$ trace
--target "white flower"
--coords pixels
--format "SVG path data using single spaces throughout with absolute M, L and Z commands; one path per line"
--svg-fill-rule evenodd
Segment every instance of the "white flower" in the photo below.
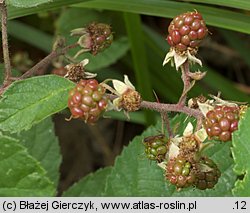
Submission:
M 126 75 L 124 75 L 124 82 L 117 80 L 112 80 L 113 86 L 115 90 L 114 92 L 118 97 L 113 100 L 113 106 L 115 110 L 121 110 L 120 105 L 120 103 L 122 99 L 122 95 L 131 90 L 135 91 L 135 88 L 128 78 L 128 76 Z
M 119 94 L 117 95 L 121 95 L 123 94 L 128 90 L 135 90 L 135 88 L 131 82 L 129 80 L 127 75 L 124 75 L 124 82 L 117 80 L 113 79 L 115 80 L 112 80 L 113 86 L 116 91 Z

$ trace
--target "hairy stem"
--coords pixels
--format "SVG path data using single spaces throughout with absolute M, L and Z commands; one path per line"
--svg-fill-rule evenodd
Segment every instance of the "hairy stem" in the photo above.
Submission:
M 143 108 L 153 110 L 161 113 L 170 112 L 181 112 L 187 114 L 187 115 L 192 116 L 198 119 L 202 117 L 203 117 L 203 115 L 200 110 L 194 109 L 192 109 L 186 106 L 182 106 L 178 104 L 168 104 L 152 102 L 147 101 L 143 101 L 141 104 L 141 108 Z
M 1 16 L 1 20 L 2 38 L 2 44 L 3 52 L 5 72 L 4 85 L 9 83 L 11 76 L 11 68 L 9 52 L 8 43 L 7 26 L 7 9 L 6 5 L 5 0 L 1 0 L 0 3 Z
M 189 64 L 188 60 L 181 66 L 182 76 L 182 80 L 184 85 L 183 87 L 183 91 L 178 103 L 181 106 L 185 106 L 186 98 L 187 100 L 187 92 L 191 89 L 191 85 L 190 80 L 191 80 L 188 74 L 189 72 Z
M 147 109 L 151 110 L 156 111 L 162 114 L 169 112 L 181 112 L 186 114 L 189 116 L 195 117 L 199 122 L 203 119 L 203 115 L 201 111 L 198 109 L 193 109 L 186 106 L 183 106 L 178 103 L 179 104 L 170 104 L 154 102 L 146 101 L 142 101 L 140 107 L 142 109 Z M 110 100 L 113 100 L 118 97 L 117 96 L 112 94 L 108 94 L 110 95 L 107 95 Z M 201 124 L 199 123 L 199 127 Z

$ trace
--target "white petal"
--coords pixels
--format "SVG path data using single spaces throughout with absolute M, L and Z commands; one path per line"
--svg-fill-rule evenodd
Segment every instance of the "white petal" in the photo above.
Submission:
M 190 54 L 189 50 L 188 52 L 187 55 L 188 53 L 188 58 L 191 62 L 196 63 L 198 63 L 201 67 L 202 65 L 202 64 L 201 60 L 200 60 L 194 56 Z
M 214 107 L 206 102 L 205 103 L 201 103 L 198 101 L 197 101 L 199 108 L 203 115 L 206 117 L 207 112 L 214 109 Z
M 177 72 L 179 68 L 179 67 L 184 64 L 188 57 L 184 55 L 185 56 L 182 56 L 176 53 L 174 56 L 174 61 L 176 68 Z
M 124 75 L 124 83 L 132 89 L 135 90 L 135 89 L 134 85 L 129 81 L 131 80 L 129 80 L 127 75 Z
M 212 97 L 215 101 L 217 106 L 218 105 L 224 105 L 232 107 L 237 107 L 238 106 L 236 102 L 233 102 L 227 101 L 213 95 L 210 95 L 210 97 Z M 244 104 L 243 101 L 242 104 Z
M 73 36 L 82 35 L 85 33 L 86 33 L 86 32 L 85 28 L 78 28 L 71 30 L 71 34 L 69 35 Z
M 166 170 L 166 162 L 163 161 L 163 162 L 157 164 L 158 166 L 164 170 Z
M 178 146 L 176 144 L 172 143 L 171 143 L 169 147 L 169 150 L 168 159 L 171 159 L 177 157 L 179 154 L 179 150 L 180 150 Z
M 121 110 L 120 106 L 119 108 L 120 104 L 120 98 L 119 97 L 115 99 L 114 98 L 113 103 L 114 109 L 118 111 L 122 111 Z
M 83 67 L 87 65 L 89 63 L 89 59 L 85 59 L 80 62 L 81 63 Z
M 192 135 L 193 133 L 193 126 L 191 122 L 189 122 L 184 131 L 183 134 L 184 137 L 188 137 Z
M 165 58 L 163 62 L 163 66 L 169 62 L 174 56 L 175 52 L 174 50 L 171 50 L 166 54 Z
M 205 141 L 208 135 L 207 134 L 205 129 L 203 128 L 202 128 L 196 132 L 194 133 L 196 134 L 194 134 L 197 139 L 201 142 Z
M 126 92 L 126 91 L 128 88 L 128 86 L 124 83 L 122 81 L 116 80 L 112 80 L 113 86 L 116 91 L 121 95 L 125 92 Z

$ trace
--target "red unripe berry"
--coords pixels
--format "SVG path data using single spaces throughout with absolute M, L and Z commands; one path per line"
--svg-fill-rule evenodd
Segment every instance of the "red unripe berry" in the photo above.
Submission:
M 205 128 L 207 133 L 210 138 L 214 139 L 218 139 L 225 142 L 231 140 L 231 133 L 238 129 L 239 115 L 240 112 L 238 107 L 224 106 L 217 106 L 213 109 L 215 110 L 210 110 L 206 115 L 206 120 L 204 123 Z
M 175 48 L 175 50 L 180 52 L 180 53 L 184 52 L 188 49 L 192 52 L 191 50 L 193 50 L 197 49 L 201 42 L 206 36 L 208 31 L 205 23 L 203 19 L 202 18 L 201 14 L 196 11 L 194 12 L 190 12 L 178 15 L 171 22 L 168 28 L 168 31 L 169 35 L 167 36 L 167 40 L 170 46 Z
M 93 123 L 97 121 L 101 114 L 106 108 L 108 102 L 106 97 L 105 96 L 105 89 L 94 79 L 90 79 L 88 80 L 80 80 L 80 82 L 76 85 L 74 89 L 70 91 L 69 96 L 68 102 L 68 106 L 71 112 L 73 118 L 79 118 L 83 120 L 87 123 Z

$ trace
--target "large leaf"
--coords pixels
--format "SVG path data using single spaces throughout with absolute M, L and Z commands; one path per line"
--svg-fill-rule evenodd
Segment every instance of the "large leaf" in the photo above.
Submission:
M 250 133 L 249 129 L 250 125 L 250 110 L 248 110 L 245 115 L 243 119 L 240 120 L 239 125 L 239 130 L 233 133 L 233 148 L 232 150 L 235 163 L 234 171 L 240 176 L 243 176 L 236 182 L 235 187 L 233 190 L 233 194 L 236 196 L 250 196 L 250 164 L 249 160 L 250 152 Z
M 52 2 L 54 0 L 7 0 L 7 4 L 10 5 L 14 6 L 15 7 L 24 7 L 22 8 L 36 7 L 40 5 L 41 4 Z
M 25 80 L 15 82 L 4 92 L 0 101 L 0 129 L 4 131 L 8 131 L 13 133 L 18 132 L 29 129 L 33 125 L 39 122 L 49 116 L 60 111 L 67 107 L 67 102 L 68 92 L 75 84 L 64 78 L 52 75 L 45 75 L 47 76 L 42 76 L 30 78 Z
M 70 31 L 76 28 L 80 28 L 85 26 L 93 22 L 101 22 L 109 24 L 113 23 L 112 22 L 112 18 L 110 15 L 95 11 L 86 9 L 75 8 L 71 8 L 63 12 L 57 23 L 57 33 L 62 36 L 66 38 L 68 44 L 76 43 L 79 37 L 70 37 Z M 90 71 L 92 71 L 106 67 L 114 63 L 120 58 L 125 55 L 129 48 L 128 38 L 124 37 L 117 37 L 117 34 L 115 34 L 114 40 L 110 47 L 95 56 L 88 53 L 82 55 L 77 59 L 82 60 L 87 57 L 91 62 L 85 67 Z M 69 54 L 73 57 L 79 49 L 70 51 Z M 115 28 L 112 30 L 116 32 Z
M 18 143 L 15 139 L 4 136 L 0 136 L 0 196 L 53 196 L 55 192 L 55 188 L 53 184 L 47 177 L 45 171 L 35 159 L 30 156 L 25 148 Z
M 219 8 L 208 6 L 199 5 L 185 2 L 165 0 L 164 1 L 160 0 L 136 0 L 138 1 L 130 0 L 95 0 L 93 1 L 89 1 L 75 5 L 77 6 L 87 8 L 94 8 L 112 10 L 127 12 L 138 13 L 148 15 L 164 17 L 171 18 L 183 12 L 190 11 L 195 9 L 202 13 L 205 20 L 208 25 L 234 30 L 246 33 L 250 33 L 249 15 L 239 12 L 231 11 L 223 8 Z
M 56 188 L 57 187 L 59 178 L 59 169 L 62 158 L 60 154 L 60 149 L 58 139 L 55 135 L 54 130 L 54 126 L 50 116 L 49 117 L 31 128 L 31 129 L 27 131 L 23 131 L 15 136 L 20 140 L 20 143 L 28 149 L 28 153 L 33 157 L 40 162 L 43 167 L 47 172 L 48 176 L 53 182 Z
M 101 196 L 104 194 L 106 181 L 107 176 L 109 175 L 112 169 L 111 167 L 107 167 L 103 169 L 100 169 L 96 172 L 88 175 L 68 189 L 68 190 L 64 192 L 63 196 L 72 197 L 89 196 L 87 197 L 94 196 Z
M 191 188 L 183 190 L 179 192 L 174 187 L 164 180 L 163 170 L 157 166 L 156 162 L 151 162 L 144 156 L 144 148 L 142 141 L 144 137 L 151 135 L 159 134 L 160 125 L 148 128 L 141 136 L 137 136 L 123 151 L 121 155 L 117 158 L 113 169 L 107 179 L 106 196 L 232 196 L 231 191 L 233 187 L 236 177 L 233 172 L 232 165 L 233 161 L 230 155 L 230 143 L 215 145 L 213 148 L 208 154 L 218 165 L 222 175 L 219 181 L 213 189 L 203 191 Z M 177 127 L 181 134 L 188 121 L 182 114 L 171 121 L 173 127 Z

